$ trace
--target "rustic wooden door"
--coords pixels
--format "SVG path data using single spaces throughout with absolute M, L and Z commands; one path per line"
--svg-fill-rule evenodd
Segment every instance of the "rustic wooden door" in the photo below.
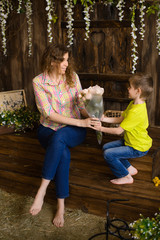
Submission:
M 92 85 L 98 84 L 105 89 L 104 98 L 105 110 L 111 109 L 112 110 L 124 110 L 129 103 L 127 87 L 128 85 L 128 80 L 131 75 L 132 69 L 131 49 L 132 44 L 131 29 L 130 13 L 126 11 L 123 21 L 118 21 L 118 12 L 117 8 L 111 5 L 105 6 L 99 2 L 95 4 L 93 13 L 91 13 L 91 22 L 89 39 L 85 42 L 85 25 L 82 4 L 77 4 L 74 8 L 74 43 L 72 46 L 73 54 L 77 67 L 77 71 L 79 75 L 83 88 L 86 88 Z M 153 95 L 147 103 L 150 123 L 150 125 L 159 125 L 159 111 L 155 110 L 157 107 L 157 101 L 159 104 L 159 91 L 157 93 L 156 85 L 159 90 L 158 78 L 158 66 L 155 67 L 158 63 L 151 61 L 152 58 L 157 59 L 156 44 L 156 40 L 148 37 L 148 34 L 152 28 L 152 32 L 155 36 L 155 27 L 153 28 L 155 17 L 146 21 L 146 37 L 144 41 L 140 41 L 140 34 L 137 39 L 138 47 L 138 59 L 136 68 L 136 72 L 150 73 L 153 77 L 155 87 Z M 61 38 L 66 44 L 67 40 L 67 33 L 66 11 L 64 7 L 64 3 L 62 0 L 61 5 Z M 138 28 L 141 27 L 137 16 L 136 23 Z M 151 57 L 146 64 L 146 55 Z M 153 53 L 150 46 L 154 46 L 155 50 Z M 130 1 L 126 1 L 129 10 Z
M 129 102 L 127 88 L 128 80 L 131 74 L 131 38 L 130 34 L 131 30 L 130 23 L 130 19 L 126 19 L 121 22 L 118 19 L 117 9 L 111 5 L 105 6 L 97 2 L 91 15 L 90 38 L 86 41 L 84 40 L 85 36 L 85 23 L 83 19 L 83 10 L 81 4 L 77 4 L 74 10 L 74 36 L 73 55 L 77 66 L 77 70 L 80 77 L 83 88 L 86 88 L 92 85 L 98 84 L 105 89 L 104 97 L 105 107 L 106 110 L 111 109 L 124 110 L 128 103 Z M 61 24 L 62 30 L 62 38 L 65 43 L 67 40 L 67 36 L 65 16 L 65 10 L 62 5 L 62 20 Z M 137 68 L 140 69 L 139 62 Z

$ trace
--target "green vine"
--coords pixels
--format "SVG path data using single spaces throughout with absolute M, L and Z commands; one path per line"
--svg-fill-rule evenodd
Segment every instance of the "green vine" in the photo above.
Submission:
M 154 1 L 154 2 L 150 7 L 149 5 L 146 12 L 148 15 L 149 17 L 151 14 L 155 14 L 159 11 L 160 5 L 159 7 L 160 2 L 156 1 Z
M 93 5 L 93 1 L 89 0 L 81 0 L 81 4 L 84 6 L 88 7 L 88 5 Z M 73 0 L 74 5 L 76 5 L 77 4 L 77 0 Z

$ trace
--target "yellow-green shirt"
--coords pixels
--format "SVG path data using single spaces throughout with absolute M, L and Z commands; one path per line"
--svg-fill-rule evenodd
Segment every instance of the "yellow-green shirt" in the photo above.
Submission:
M 125 131 L 124 132 L 124 137 L 125 145 L 132 147 L 137 150 L 144 152 L 148 150 L 149 150 L 152 145 L 152 140 L 148 134 L 148 133 L 147 129 L 149 124 L 148 121 L 148 117 L 146 105 L 145 101 L 143 104 L 133 104 L 133 101 L 131 101 L 127 108 L 122 114 L 122 115 L 124 118 L 120 125 Z

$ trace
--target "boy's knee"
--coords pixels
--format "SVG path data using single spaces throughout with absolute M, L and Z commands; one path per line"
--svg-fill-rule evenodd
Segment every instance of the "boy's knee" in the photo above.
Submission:
M 108 149 L 108 143 L 107 143 L 103 145 L 102 150 L 104 151 Z
M 110 161 L 111 160 L 111 156 L 109 151 L 108 150 L 108 149 L 104 151 L 103 156 L 104 154 L 104 158 L 106 161 Z

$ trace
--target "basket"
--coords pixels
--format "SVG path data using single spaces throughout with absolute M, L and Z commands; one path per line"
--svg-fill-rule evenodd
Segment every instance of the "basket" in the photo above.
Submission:
M 120 117 L 123 111 L 113 110 L 108 110 L 106 111 L 105 111 L 104 115 L 108 117 Z
M 108 117 L 120 117 L 123 111 L 113 110 L 108 110 L 106 111 L 105 111 L 104 115 Z M 112 127 L 117 127 L 120 125 L 116 123 L 117 124 L 113 123 L 104 123 L 102 124 L 106 127 L 109 127 L 114 128 Z

